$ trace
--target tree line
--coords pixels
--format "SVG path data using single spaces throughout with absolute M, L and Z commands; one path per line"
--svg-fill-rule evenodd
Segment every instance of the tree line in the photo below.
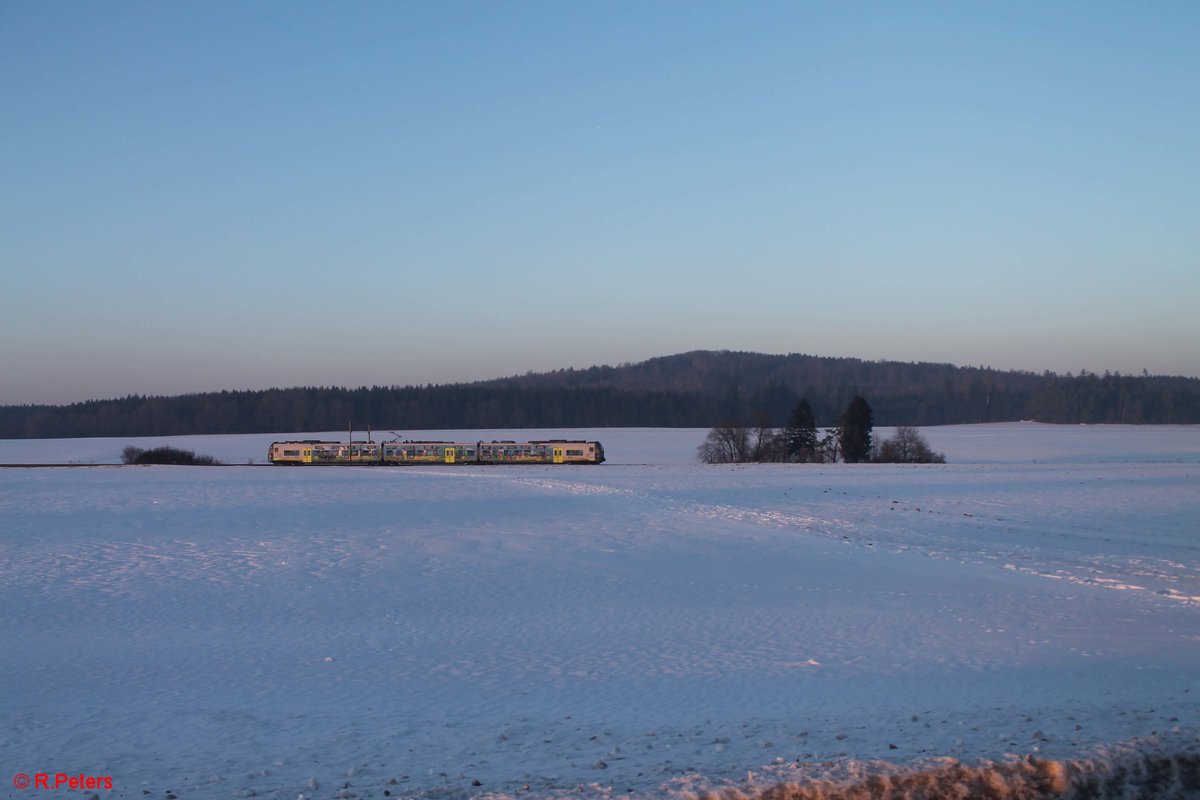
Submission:
M 711 424 L 712 405 L 692 396 L 664 392 L 624 391 L 603 388 L 580 390 L 531 389 L 511 386 L 435 385 L 420 387 L 314 387 L 252 391 L 230 391 L 169 397 L 133 395 L 113 400 L 95 400 L 63 406 L 0 406 L 0 438 L 56 438 L 301 432 L 372 428 L 378 430 L 624 427 L 704 427 Z
M 875 462 L 880 463 L 945 463 L 944 455 L 933 451 L 916 429 L 910 426 L 899 426 L 892 438 L 879 442 L 874 439 L 874 416 L 870 404 L 862 396 L 855 396 L 838 418 L 836 424 L 820 434 L 809 402 L 803 398 L 794 406 L 786 427 L 776 430 L 765 415 L 759 415 L 752 425 L 728 421 L 711 429 L 697 451 L 697 458 L 704 463 L 832 463 L 839 460 L 849 463 Z
M 415 386 L 311 387 L 202 393 L 170 397 L 135 395 L 63 405 L 0 406 L 0 438 L 45 438 L 321 431 L 370 426 L 378 430 L 628 427 L 709 427 L 721 421 L 745 420 L 783 428 L 802 397 L 819 425 L 833 427 L 854 396 L 869 396 L 878 424 L 922 426 L 1031 419 L 1059 423 L 1200 423 L 1200 379 L 1089 373 L 1064 376 L 954 367 L 950 365 L 877 362 L 809 356 L 699 351 L 626 365 L 540 373 L 476 383 Z

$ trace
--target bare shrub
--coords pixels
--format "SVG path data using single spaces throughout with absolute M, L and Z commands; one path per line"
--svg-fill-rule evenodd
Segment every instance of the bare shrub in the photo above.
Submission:
M 933 452 L 927 442 L 914 427 L 901 426 L 896 429 L 894 436 L 880 444 L 874 460 L 881 463 L 945 463 L 945 454 Z
M 208 466 L 221 464 L 213 456 L 205 455 L 198 455 L 192 451 L 166 446 L 146 450 L 131 446 L 125 448 L 122 453 L 123 463 L 141 465 L 153 464 L 164 465 L 189 465 Z

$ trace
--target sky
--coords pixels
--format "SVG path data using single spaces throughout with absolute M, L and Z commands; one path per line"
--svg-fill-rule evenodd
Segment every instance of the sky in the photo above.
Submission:
M 1200 374 L 1200 4 L 1192 2 L 819 3 L 801 2 L 76 2 L 5 0 L 0 5 L 0 404 L 61 403 L 120 396 L 305 385 L 401 385 L 475 380 L 541 370 L 632 362 L 698 348 L 950 363 L 1032 371 Z

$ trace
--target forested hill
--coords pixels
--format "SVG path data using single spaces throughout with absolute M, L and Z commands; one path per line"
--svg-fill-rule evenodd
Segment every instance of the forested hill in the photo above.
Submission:
M 60 406 L 0 406 L 0 438 L 34 438 L 321 431 L 347 428 L 406 431 L 446 428 L 707 427 L 720 423 L 765 420 L 780 427 L 799 398 L 807 398 L 820 425 L 831 425 L 853 396 L 862 395 L 871 403 L 876 425 L 934 425 L 1029 419 L 1057 423 L 1200 423 L 1200 380 L 1192 378 L 1083 373 L 1076 375 L 1035 374 L 927 363 L 875 362 L 849 358 L 698 351 L 613 367 L 561 370 L 468 384 L 356 388 L 310 387 L 253 391 L 227 391 L 170 397 L 132 396 Z
M 868 398 L 878 425 L 930 425 L 1027 420 L 1057 423 L 1148 423 L 1181 424 L 1200 423 L 1200 379 L 1193 378 L 1082 372 L 1077 376 L 953 366 L 949 364 L 878 361 L 793 354 L 781 355 L 724 351 L 696 351 L 629 364 L 529 374 L 474 385 L 534 389 L 612 389 L 625 392 L 652 392 L 703 398 L 710 421 L 748 420 L 761 413 L 780 426 L 799 397 L 808 399 L 820 424 L 831 424 L 856 394 Z

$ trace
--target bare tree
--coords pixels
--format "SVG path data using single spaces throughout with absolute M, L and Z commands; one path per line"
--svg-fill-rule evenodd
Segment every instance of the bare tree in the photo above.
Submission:
M 944 454 L 933 452 L 928 443 L 920 434 L 916 428 L 908 426 L 899 426 L 892 437 L 879 445 L 875 460 L 885 463 L 946 463 Z
M 751 455 L 750 432 L 746 427 L 733 424 L 725 424 L 713 428 L 698 449 L 697 458 L 704 463 L 739 463 L 747 461 Z
M 824 436 L 818 443 L 815 459 L 822 463 L 836 463 L 840 457 L 841 451 L 840 446 L 841 440 L 840 427 L 834 427 L 825 429 Z
M 768 416 L 763 412 L 759 412 L 755 417 L 753 433 L 754 433 L 754 441 L 751 450 L 751 460 L 758 462 L 774 462 L 782 460 L 782 452 L 780 436 L 772 425 Z

